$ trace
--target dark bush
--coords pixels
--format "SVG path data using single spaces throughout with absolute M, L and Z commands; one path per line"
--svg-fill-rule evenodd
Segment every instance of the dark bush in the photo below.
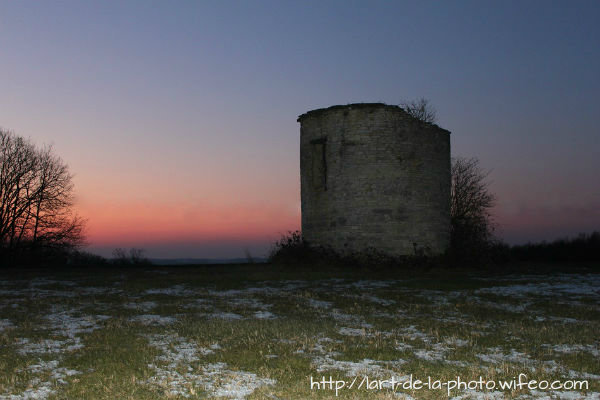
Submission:
M 295 231 L 283 236 L 275 243 L 268 259 L 270 263 L 298 264 L 302 266 L 311 266 L 323 263 L 330 267 L 336 267 L 344 269 L 357 269 L 380 270 L 396 268 L 420 268 L 434 266 L 439 266 L 444 261 L 443 257 L 409 256 L 393 257 L 374 248 L 368 248 L 363 251 L 346 254 L 340 254 L 329 248 L 318 246 L 312 246 L 304 240 L 300 231 Z
M 116 248 L 113 252 L 113 257 L 111 261 L 112 265 L 125 266 L 143 266 L 152 264 L 144 255 L 144 249 L 132 248 L 128 250 L 121 248 Z
M 69 254 L 69 256 L 67 260 L 67 264 L 71 266 L 85 267 L 100 266 L 105 266 L 109 265 L 108 260 L 102 256 L 83 251 L 74 251 Z
M 279 240 L 275 242 L 268 257 L 268 262 L 301 263 L 318 259 L 326 255 L 325 249 L 312 247 L 304 240 L 301 231 L 289 232 L 282 236 Z

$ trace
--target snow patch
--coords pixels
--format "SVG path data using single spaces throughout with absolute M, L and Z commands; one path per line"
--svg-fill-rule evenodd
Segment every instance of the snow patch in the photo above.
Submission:
M 142 314 L 129 318 L 129 321 L 134 322 L 139 322 L 145 325 L 150 326 L 160 326 L 172 324 L 177 322 L 177 318 L 170 316 L 164 316 L 153 314 Z
M 47 381 L 42 381 L 40 377 L 36 376 L 30 379 L 26 390 L 19 394 L 8 394 L 9 390 L 5 392 L 7 394 L 0 394 L 0 400 L 34 400 L 32 399 L 42 400 L 47 398 L 57 392 L 52 388 L 57 384 L 65 385 L 69 383 L 64 378 L 82 373 L 80 371 L 59 367 L 59 361 L 55 360 L 47 361 L 39 360 L 37 364 L 32 364 L 27 367 L 28 373 L 36 375 L 45 374 L 49 371 L 51 371 Z
M 426 349 L 421 349 L 414 351 L 415 356 L 420 359 L 427 361 L 442 361 L 445 357 L 446 352 L 450 349 L 448 347 L 440 343 L 434 344 L 432 349 L 424 350 Z
M 508 354 L 504 354 L 501 348 L 496 347 L 494 348 L 490 348 L 491 353 L 487 354 L 476 354 L 476 357 L 487 363 L 496 364 L 507 362 L 529 366 L 532 371 L 536 369 L 530 366 L 536 362 L 524 353 L 518 352 L 512 348 Z
M 388 365 L 394 367 L 398 367 L 406 362 L 405 360 L 385 361 L 379 361 L 368 359 L 364 359 L 358 362 L 334 360 L 331 356 L 328 355 L 324 356 L 318 356 L 313 359 L 312 363 L 318 372 L 323 372 L 331 370 L 339 370 L 344 372 L 348 377 L 359 376 L 364 376 L 385 377 L 389 378 L 397 374 L 393 371 L 384 367 L 380 364 Z
M 331 309 L 329 315 L 334 319 L 339 322 L 354 324 L 358 325 L 364 328 L 373 328 L 372 324 L 366 323 L 362 317 L 345 313 L 338 309 Z
M 75 316 L 72 314 L 75 310 L 56 311 L 59 307 L 54 307 L 55 311 L 48 314 L 45 318 L 49 323 L 51 328 L 56 332 L 65 336 L 72 338 L 81 333 L 89 333 L 102 327 L 99 322 L 109 319 L 111 316 L 101 315 L 87 315 Z
M 307 301 L 308 305 L 314 308 L 327 309 L 331 308 L 332 307 L 332 303 L 331 302 L 318 300 L 312 298 L 308 298 Z
M 239 320 L 243 319 L 243 316 L 235 313 L 225 312 L 217 312 L 215 313 L 209 314 L 209 317 L 214 318 L 232 321 L 235 320 Z
M 226 364 L 221 363 L 210 364 L 203 368 L 205 379 L 198 380 L 213 397 L 224 397 L 239 400 L 244 399 L 251 394 L 257 389 L 263 386 L 269 385 L 273 385 L 277 382 L 273 379 L 259 377 L 255 374 L 250 372 L 226 370 Z
M 10 320 L 6 319 L 0 319 L 0 332 L 10 328 L 14 328 L 14 326 Z
M 343 327 L 338 330 L 339 334 L 347 336 L 357 336 L 368 337 L 372 337 L 373 335 L 372 333 L 368 333 L 363 327 L 363 329 L 344 327 Z
M 72 286 L 77 285 L 77 283 L 72 281 L 61 281 L 44 278 L 33 278 L 29 283 L 30 286 L 35 287 L 47 285 L 53 285 Z
M 272 304 L 266 304 L 255 298 L 246 298 L 242 297 L 228 300 L 227 302 L 230 306 L 237 307 L 242 307 L 256 309 L 263 311 L 272 307 Z
M 402 329 L 401 329 L 400 333 L 404 336 L 411 340 L 420 340 L 426 343 L 429 343 L 433 341 L 433 338 L 429 335 L 417 329 L 414 325 L 411 325 L 407 327 Z
M 452 338 L 446 338 L 443 342 L 451 346 L 462 347 L 466 346 L 470 343 L 468 342 L 470 341 L 461 339 L 454 337 L 450 337 Z
M 258 319 L 274 319 L 278 317 L 274 314 L 268 311 L 257 311 L 254 313 L 254 317 Z
M 596 357 L 600 357 L 600 349 L 598 346 L 590 345 L 574 344 L 570 345 L 566 344 L 557 345 L 543 344 L 542 347 L 547 347 L 551 349 L 556 352 L 565 353 L 569 354 L 570 353 L 587 352 Z
M 552 282 L 544 282 L 523 284 L 519 284 L 478 289 L 474 293 L 483 294 L 491 294 L 509 297 L 523 297 L 531 295 L 545 296 L 549 296 L 553 297 L 558 295 L 580 297 L 592 297 L 597 298 L 600 294 L 600 276 L 593 274 L 583 274 L 579 275 L 560 275 L 554 278 Z
M 152 301 L 144 301 L 146 302 L 141 302 L 137 303 L 135 302 L 127 303 L 123 305 L 125 308 L 144 311 L 145 312 L 147 312 L 157 307 L 158 305 L 156 302 Z
M 176 285 L 168 288 L 148 289 L 144 291 L 144 294 L 149 295 L 158 295 L 181 296 L 194 296 L 198 293 L 193 290 L 187 289 L 184 285 Z
M 468 399 L 479 400 L 502 400 L 506 398 L 504 393 L 500 391 L 492 391 L 480 392 L 473 390 L 466 389 L 462 394 L 451 398 L 451 400 L 464 400 Z
M 73 337 L 65 340 L 43 339 L 38 342 L 32 342 L 27 338 L 18 338 L 15 343 L 20 347 L 17 351 L 19 354 L 24 355 L 32 353 L 41 354 L 47 354 L 68 352 L 80 349 L 84 347 L 79 337 Z

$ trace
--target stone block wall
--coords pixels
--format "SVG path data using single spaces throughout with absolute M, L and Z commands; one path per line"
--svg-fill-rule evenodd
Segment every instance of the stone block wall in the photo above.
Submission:
M 409 115 L 399 107 L 376 103 L 337 106 L 310 111 L 297 118 L 301 125 L 301 146 L 300 151 L 301 173 L 302 229 L 306 242 L 329 247 L 343 254 L 374 248 L 390 255 L 441 254 L 449 245 L 450 207 L 450 132 L 435 125 L 423 123 Z

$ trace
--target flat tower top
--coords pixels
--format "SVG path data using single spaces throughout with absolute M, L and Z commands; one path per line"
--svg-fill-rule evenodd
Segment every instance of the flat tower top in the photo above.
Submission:
M 380 109 L 384 108 L 396 112 L 403 114 L 405 116 L 428 126 L 437 128 L 449 134 L 451 132 L 433 123 L 423 122 L 409 114 L 404 108 L 396 105 L 390 105 L 383 103 L 350 103 L 352 104 L 340 105 L 336 105 L 324 108 L 315 109 L 302 114 L 297 118 L 297 122 L 302 122 L 303 119 L 310 117 L 318 117 L 331 112 L 338 112 L 343 110 L 362 109 Z
M 403 112 L 404 113 L 404 109 L 398 106 L 394 105 L 388 105 L 384 103 L 351 103 L 353 104 L 341 105 L 336 105 L 325 108 L 321 108 L 309 111 L 299 116 L 297 120 L 299 123 L 303 118 L 309 117 L 318 116 L 328 112 L 342 110 L 346 109 L 373 108 L 388 108 Z

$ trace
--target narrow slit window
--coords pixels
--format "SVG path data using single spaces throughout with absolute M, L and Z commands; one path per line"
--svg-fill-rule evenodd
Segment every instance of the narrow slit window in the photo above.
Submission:
M 327 170 L 326 147 L 327 142 L 326 138 L 322 138 L 311 141 L 312 147 L 312 174 L 313 186 L 317 189 L 327 191 Z

